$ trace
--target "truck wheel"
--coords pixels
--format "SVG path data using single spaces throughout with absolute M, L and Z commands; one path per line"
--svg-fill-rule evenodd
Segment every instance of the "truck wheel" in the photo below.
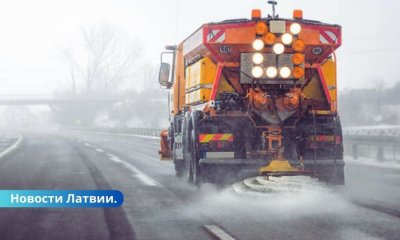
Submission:
M 185 171 L 185 163 L 184 159 L 182 160 L 177 160 L 176 155 L 176 145 L 174 142 L 173 147 L 173 156 L 175 169 L 175 173 L 176 177 L 180 177 L 179 178 L 183 176 Z
M 200 127 L 200 120 L 203 114 L 199 111 L 193 111 L 191 114 L 190 123 L 191 121 L 191 129 L 189 137 L 190 137 L 191 141 L 190 148 L 191 146 L 191 171 L 193 179 L 193 183 L 198 186 L 202 183 L 203 179 L 202 173 L 202 169 L 199 165 L 199 145 L 198 138 L 199 134 L 198 134 Z
M 319 180 L 328 184 L 329 185 L 345 185 L 344 166 L 339 166 L 335 169 L 337 170 L 330 171 L 330 172 L 331 176 L 328 176 L 320 177 Z M 335 171 L 337 172 L 332 172 Z
M 185 170 L 186 174 L 186 178 L 189 183 L 193 183 L 193 179 L 192 166 L 191 167 L 192 163 L 189 159 L 189 163 L 187 164 L 186 165 Z
M 344 168 L 343 166 L 336 168 L 336 173 L 334 177 L 330 180 L 331 184 L 336 185 L 345 185 L 345 181 Z
M 191 148 L 190 129 L 191 129 L 189 117 L 191 113 L 187 112 L 183 120 L 182 133 L 183 154 L 184 161 L 183 162 L 184 167 L 183 168 L 183 174 L 181 175 L 185 175 L 188 182 L 191 183 L 193 182 L 193 177 L 191 167 Z
M 196 186 L 200 186 L 202 182 L 202 177 L 201 168 L 199 165 L 199 161 L 196 142 L 197 140 L 195 132 L 196 131 L 192 131 L 192 141 L 191 158 L 191 162 L 190 164 L 193 182 Z
M 184 161 L 180 161 L 178 162 L 174 162 L 175 168 L 175 172 L 176 176 L 180 178 L 181 177 L 184 175 L 185 171 L 185 165 Z

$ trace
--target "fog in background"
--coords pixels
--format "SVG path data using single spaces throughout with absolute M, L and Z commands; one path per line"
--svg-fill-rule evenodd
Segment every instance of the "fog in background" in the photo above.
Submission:
M 126 0 L 34 0 L 0 1 L 0 27 L 2 31 L 0 49 L 0 100 L 10 98 L 47 99 L 51 98 L 82 99 L 76 103 L 67 105 L 35 106 L 1 106 L 2 113 L 0 123 L 17 127 L 42 127 L 52 123 L 54 127 L 70 125 L 129 127 L 161 127 L 167 124 L 167 93 L 159 88 L 157 81 L 159 56 L 165 45 L 176 44 L 182 41 L 203 23 L 235 18 L 249 18 L 252 8 L 262 8 L 264 16 L 271 12 L 266 0 L 241 1 L 237 0 L 202 1 L 186 0 L 150 0 L 146 1 Z M 345 125 L 399 124 L 398 100 L 396 94 L 400 88 L 400 80 L 397 64 L 399 52 L 400 25 L 394 22 L 400 9 L 400 2 L 393 0 L 378 1 L 364 0 L 313 1 L 309 0 L 288 1 L 281 0 L 276 10 L 280 16 L 290 18 L 293 9 L 303 8 L 305 18 L 343 25 L 343 46 L 337 51 L 340 98 L 340 109 Z M 104 99 L 102 103 L 90 102 L 89 99 Z M 117 103 L 105 100 L 116 98 L 120 99 Z

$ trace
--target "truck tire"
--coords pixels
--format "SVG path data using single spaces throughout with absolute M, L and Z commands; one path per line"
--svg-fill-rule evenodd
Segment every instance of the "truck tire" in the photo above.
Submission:
M 199 132 L 199 127 L 201 115 L 202 113 L 198 111 L 193 111 L 191 115 L 192 131 L 190 131 L 191 147 L 191 152 L 190 157 L 191 155 L 190 163 L 191 171 L 193 182 L 196 186 L 200 186 L 203 180 L 202 175 L 202 170 L 199 164 L 199 151 L 198 153 L 199 146 L 198 137 L 199 135 L 198 130 Z
M 191 159 L 191 163 L 190 163 L 192 178 L 193 182 L 196 186 L 200 186 L 202 182 L 202 177 L 201 168 L 199 165 L 199 160 L 198 156 L 197 145 L 196 141 L 197 141 L 195 132 L 193 129 L 192 134 L 192 144 Z
M 345 185 L 345 181 L 344 166 L 339 166 L 335 167 L 333 164 L 330 168 L 332 169 L 330 170 L 320 170 L 320 172 L 324 173 L 325 176 L 320 176 L 319 179 L 320 181 L 333 186 L 338 186 Z
M 184 166 L 182 175 L 185 175 L 185 177 L 189 183 L 193 183 L 193 177 L 191 167 L 191 144 L 190 133 L 192 126 L 191 128 L 190 116 L 190 112 L 186 112 L 186 113 L 183 120 L 182 133 L 183 154 L 184 161 Z
M 174 163 L 175 167 L 175 171 L 176 177 L 180 177 L 179 178 L 183 177 L 184 174 L 186 169 L 185 170 L 185 165 L 184 161 L 175 161 Z
M 344 167 L 342 166 L 338 167 L 337 167 L 335 175 L 330 179 L 329 184 L 334 185 L 345 185 L 345 180 Z
M 176 157 L 176 144 L 174 144 L 173 147 L 173 155 L 175 171 L 175 175 L 180 178 L 184 175 L 185 171 L 185 162 L 183 158 L 183 160 L 179 159 L 179 161 Z
M 343 137 L 342 135 L 340 119 L 338 115 L 324 116 L 320 115 L 315 117 L 310 116 L 306 118 L 303 126 L 301 127 L 304 134 L 303 141 L 300 145 L 301 153 L 304 159 L 308 160 L 315 161 L 317 164 L 310 164 L 305 167 L 307 171 L 315 172 L 320 181 L 324 182 L 330 185 L 344 185 L 345 183 L 344 169 L 343 152 Z M 315 135 L 340 136 L 340 142 L 336 143 L 336 138 L 333 143 L 323 142 L 318 143 L 317 147 L 313 148 L 310 147 L 305 144 L 305 139 L 306 139 Z M 325 159 L 330 160 L 335 160 L 340 163 L 326 164 L 318 164 L 318 161 L 324 161 Z

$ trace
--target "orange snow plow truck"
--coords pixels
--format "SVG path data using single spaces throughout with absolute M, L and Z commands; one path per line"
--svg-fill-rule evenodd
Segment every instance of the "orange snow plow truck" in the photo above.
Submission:
M 170 127 L 161 133 L 161 148 L 159 152 L 162 159 L 170 159 L 174 161 L 177 176 L 183 177 L 195 184 L 206 182 L 218 183 L 226 178 L 237 180 L 258 175 L 305 175 L 317 178 L 328 183 L 340 185 L 344 184 L 344 167 L 341 125 L 337 109 L 336 49 L 341 46 L 341 26 L 303 19 L 303 11 L 294 10 L 292 19 L 284 19 L 274 15 L 263 18 L 259 9 L 252 11 L 251 19 L 236 19 L 204 24 L 178 46 L 167 46 L 161 57 L 159 83 L 170 91 Z

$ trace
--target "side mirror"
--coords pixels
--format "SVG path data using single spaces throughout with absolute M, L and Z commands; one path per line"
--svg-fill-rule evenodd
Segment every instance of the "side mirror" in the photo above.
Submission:
M 161 63 L 159 74 L 159 82 L 161 86 L 166 87 L 170 87 L 169 79 L 170 73 L 170 64 L 166 63 Z

